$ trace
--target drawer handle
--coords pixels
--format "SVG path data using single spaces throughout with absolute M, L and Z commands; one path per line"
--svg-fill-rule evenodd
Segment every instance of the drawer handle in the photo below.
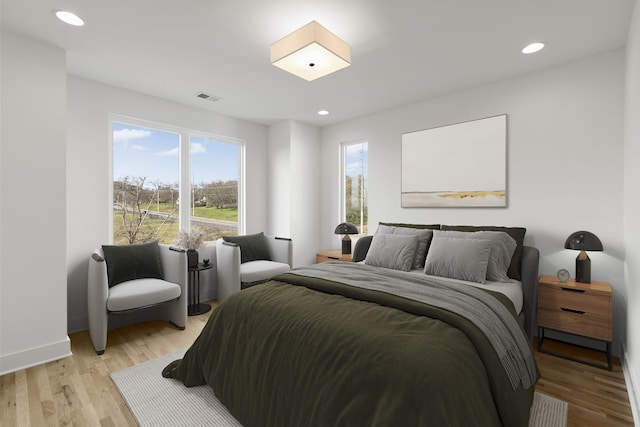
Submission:
M 565 291 L 575 292 L 580 293 L 584 293 L 585 291 L 586 290 L 570 288 L 561 287 L 562 290 Z
M 338 260 L 339 260 L 339 257 L 329 256 L 328 257 L 329 259 Z
M 568 312 L 579 314 L 585 314 L 585 311 L 577 310 L 561 307 L 561 310 Z

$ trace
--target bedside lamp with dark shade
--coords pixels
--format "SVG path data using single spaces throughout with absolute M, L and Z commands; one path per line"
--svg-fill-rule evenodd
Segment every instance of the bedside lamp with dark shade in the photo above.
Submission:
M 357 226 L 349 222 L 345 222 L 338 225 L 335 230 L 333 234 L 343 234 L 344 236 L 342 240 L 342 254 L 351 254 L 351 240 L 349 236 L 351 234 L 358 234 L 359 232 Z
M 603 246 L 599 238 L 593 233 L 586 231 L 578 231 L 571 234 L 567 239 L 565 243 L 565 249 L 577 250 L 581 251 L 576 259 L 576 282 L 587 283 L 591 283 L 591 262 L 586 252 L 587 251 L 603 251 Z

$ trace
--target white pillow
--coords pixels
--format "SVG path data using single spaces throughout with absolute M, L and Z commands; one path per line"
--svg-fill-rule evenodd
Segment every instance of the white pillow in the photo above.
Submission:
M 463 239 L 438 236 L 434 232 L 434 236 L 427 256 L 424 270 L 426 274 L 475 282 L 483 284 L 485 281 L 489 257 L 491 251 L 490 247 L 491 243 L 489 240 L 475 239 Z
M 505 232 L 495 231 L 484 231 L 468 232 L 445 230 L 447 231 L 436 230 L 433 236 L 452 238 L 480 240 L 489 240 L 491 249 L 488 264 L 486 278 L 487 280 L 501 282 L 510 282 L 511 280 L 508 276 L 508 270 L 517 244 L 515 240 Z
M 427 252 L 427 251 L 433 235 L 433 230 L 429 229 L 422 229 L 406 227 L 389 226 L 380 223 L 377 230 L 377 233 L 384 234 L 411 235 L 415 235 L 418 239 L 413 262 L 413 269 L 423 269 Z
M 418 240 L 416 235 L 407 235 L 385 234 L 376 233 L 373 238 L 369 250 L 365 259 L 365 264 L 375 266 L 388 268 L 405 271 L 411 270 Z

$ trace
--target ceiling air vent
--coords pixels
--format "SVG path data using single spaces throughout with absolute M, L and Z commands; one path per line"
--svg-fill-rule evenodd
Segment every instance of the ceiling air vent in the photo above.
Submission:
M 216 102 L 222 100 L 223 98 L 214 95 L 210 95 L 203 92 L 200 92 L 196 94 L 197 97 L 202 99 L 207 100 L 211 102 Z

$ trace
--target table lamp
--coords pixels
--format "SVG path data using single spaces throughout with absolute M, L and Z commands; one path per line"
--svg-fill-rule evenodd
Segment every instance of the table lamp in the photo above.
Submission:
M 576 282 L 587 283 L 591 283 L 591 262 L 586 252 L 587 251 L 603 251 L 603 245 L 596 235 L 587 231 L 578 231 L 571 234 L 567 239 L 565 243 L 565 249 L 579 250 L 580 252 L 576 259 Z
M 342 240 L 342 254 L 351 254 L 351 240 L 349 236 L 351 234 L 359 234 L 357 226 L 351 223 L 347 222 L 343 222 L 336 227 L 334 234 L 343 234 L 344 236 Z

